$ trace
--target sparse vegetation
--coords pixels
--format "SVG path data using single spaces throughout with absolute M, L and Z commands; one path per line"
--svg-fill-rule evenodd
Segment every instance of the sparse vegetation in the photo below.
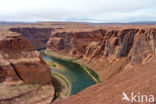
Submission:
M 77 61 L 81 59 L 79 58 L 68 58 L 70 57 L 60 55 L 54 52 L 49 51 L 47 50 L 43 50 L 45 51 L 41 51 L 46 55 L 51 56 L 55 58 L 63 60 L 72 62 L 80 65 L 82 69 L 88 73 L 92 78 L 95 82 L 96 80 L 96 83 L 99 83 L 103 81 L 101 80 L 100 79 L 100 78 L 98 74 L 94 71 L 82 63 L 81 63 Z
M 56 98 L 60 99 L 65 98 L 69 96 L 70 96 L 71 92 L 71 85 L 69 81 L 67 80 L 69 79 L 67 79 L 62 75 L 60 73 L 52 72 L 52 81 L 55 89 L 56 97 Z
M 99 77 L 98 74 L 91 69 L 86 66 L 81 65 L 81 66 L 93 79 L 97 82 L 95 83 L 99 83 L 102 82 Z
M 56 68 L 56 64 L 51 61 L 49 61 L 45 60 L 48 65 L 54 68 Z

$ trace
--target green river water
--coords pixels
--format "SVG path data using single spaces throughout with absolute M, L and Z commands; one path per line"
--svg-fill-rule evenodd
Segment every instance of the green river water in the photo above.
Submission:
M 71 95 L 73 95 L 92 85 L 96 84 L 96 80 L 95 82 L 90 75 L 85 71 L 83 69 L 81 66 L 81 65 L 78 64 L 71 61 L 64 60 L 60 59 L 50 56 L 48 56 L 41 52 L 41 54 L 44 60 L 50 61 L 53 62 L 58 63 L 62 66 L 66 68 L 68 70 L 61 70 L 51 67 L 52 72 L 56 72 L 61 74 L 65 77 L 66 77 L 71 84 Z

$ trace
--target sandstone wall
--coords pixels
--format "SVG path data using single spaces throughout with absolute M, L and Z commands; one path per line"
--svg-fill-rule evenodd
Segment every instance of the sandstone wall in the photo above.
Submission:
M 26 27 L 22 27 L 24 28 L 20 27 L 18 28 L 10 28 L 10 31 L 19 33 L 25 38 L 37 49 L 41 49 L 46 47 L 46 44 L 50 36 L 52 30 L 53 31 L 55 30 L 51 28 L 42 28 L 28 27 L 30 28 Z
M 93 69 L 104 79 L 108 79 L 114 75 L 120 72 L 128 67 L 132 67 L 135 64 L 141 63 L 143 64 L 151 60 L 152 58 L 156 53 L 155 49 L 156 47 L 156 28 L 126 28 L 122 29 L 118 28 L 119 29 L 102 29 L 94 31 L 86 32 L 61 32 L 63 33 L 56 32 L 52 32 L 52 34 L 47 44 L 47 49 L 55 52 L 69 56 L 76 58 L 81 57 L 83 62 Z
M 34 47 L 25 39 L 19 35 L 19 34 L 8 31 L 1 31 L 0 36 L 0 104 L 47 104 L 51 103 L 54 97 L 54 90 L 51 79 L 51 73 L 50 69 L 46 63 L 45 63 L 41 57 L 40 53 L 36 51 Z

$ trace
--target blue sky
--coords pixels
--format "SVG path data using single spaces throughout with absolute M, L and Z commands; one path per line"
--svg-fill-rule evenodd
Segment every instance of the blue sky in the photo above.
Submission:
M 145 21 L 156 21 L 156 0 L 0 0 L 0 21 L 23 21 L 27 22 L 44 21 L 66 21 L 85 22 L 124 22 Z

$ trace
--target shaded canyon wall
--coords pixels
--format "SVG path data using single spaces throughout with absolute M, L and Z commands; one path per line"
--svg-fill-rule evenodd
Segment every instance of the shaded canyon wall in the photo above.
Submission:
M 27 27 L 22 27 L 24 28 L 20 27 L 18 28 L 10 28 L 10 31 L 19 33 L 20 34 L 26 39 L 37 49 L 39 49 L 46 48 L 46 44 L 49 39 L 50 35 L 51 35 L 51 31 L 54 31 L 54 29 L 50 28 L 41 28 L 29 27 L 31 28 Z

